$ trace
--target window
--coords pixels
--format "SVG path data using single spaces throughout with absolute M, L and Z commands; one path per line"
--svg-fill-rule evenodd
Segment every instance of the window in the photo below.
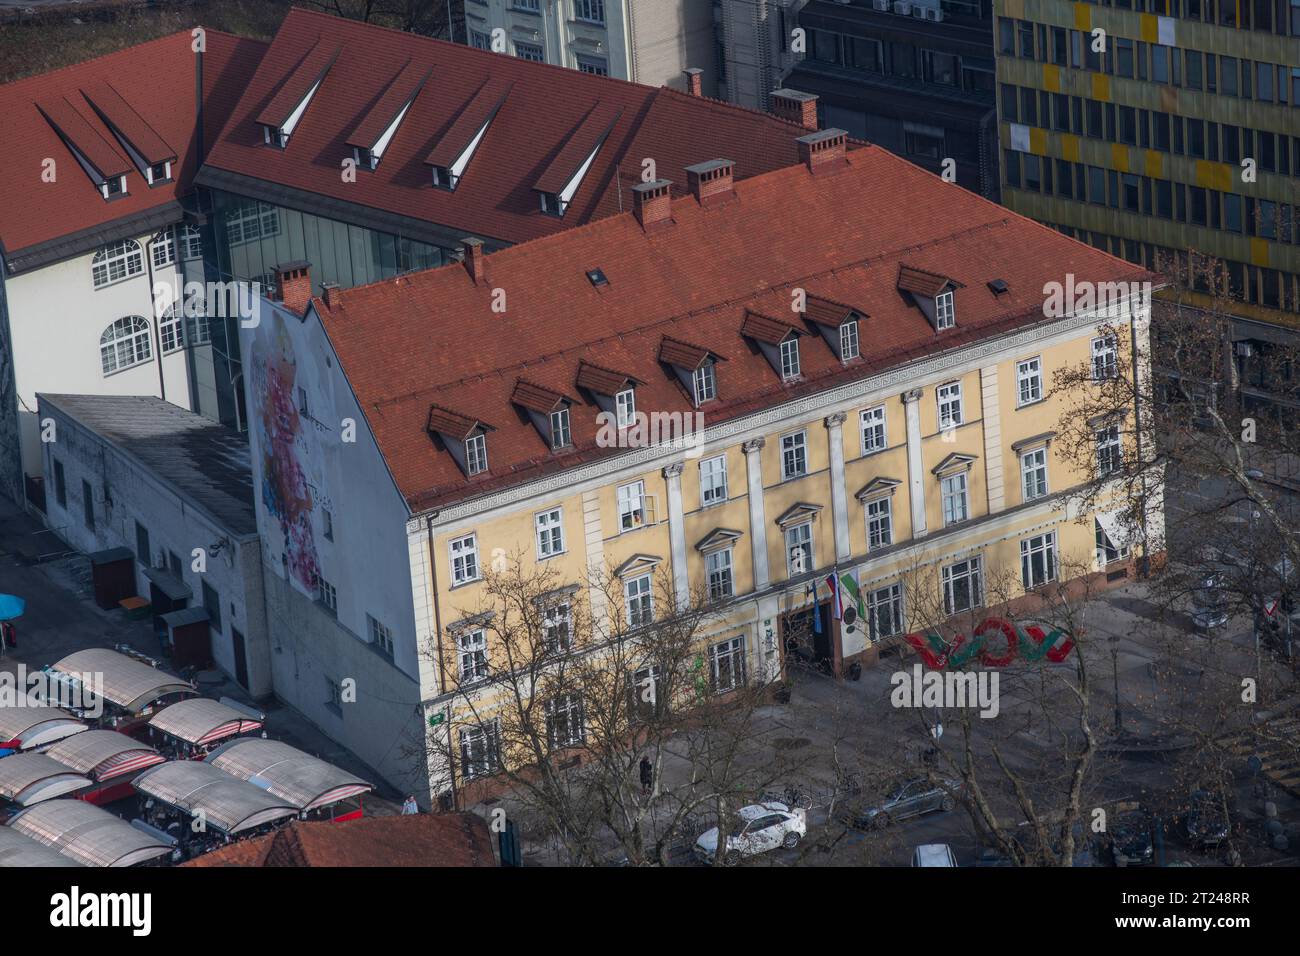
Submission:
M 724 454 L 703 460 L 700 464 L 701 508 L 726 501 L 728 497 L 726 458 Z
M 792 335 L 780 343 L 781 372 L 783 380 L 791 380 L 799 377 L 800 371 L 799 345 L 797 337 Z
M 953 382 L 939 386 L 936 390 L 936 395 L 938 410 L 938 424 L 941 431 L 958 426 L 963 423 L 961 382 Z
M 143 259 L 139 245 L 134 240 L 125 240 L 105 246 L 97 251 L 92 261 L 92 278 L 94 287 L 99 288 L 132 276 L 138 275 L 144 271 Z
M 1022 583 L 1027 591 L 1056 579 L 1056 536 L 1054 531 L 1021 540 L 1020 545 L 1022 568 Z
M 732 548 L 725 548 L 706 553 L 705 558 L 709 596 L 711 600 L 720 600 L 733 596 L 734 592 L 732 565 Z
M 333 614 L 337 615 L 337 593 L 336 588 L 325 579 L 317 574 L 316 585 L 317 583 L 317 601 Z
M 863 410 L 860 414 L 860 421 L 862 433 L 862 453 L 867 454 L 885 449 L 887 445 L 885 406 L 882 405 Z
M 644 481 L 638 481 L 627 485 L 619 486 L 617 493 L 617 499 L 619 515 L 620 531 L 626 531 L 634 530 L 643 527 L 646 522 L 645 517 L 645 500 Z
M 175 247 L 171 231 L 166 231 L 154 237 L 151 245 L 152 263 L 155 268 L 162 268 L 172 264 L 175 260 Z
M 219 593 L 205 581 L 202 581 L 201 588 L 203 607 L 207 611 L 211 628 L 218 633 L 222 633 L 222 608 Z
M 325 679 L 327 686 L 327 699 L 325 705 L 337 715 L 342 717 L 342 711 L 341 707 L 342 703 L 341 686 L 339 682 L 327 676 Z
M 567 447 L 571 443 L 570 420 L 570 410 L 566 407 L 562 407 L 551 412 L 549 418 L 551 433 L 551 449 L 559 449 Z
M 468 779 L 491 775 L 497 772 L 500 765 L 499 722 L 495 720 L 485 724 L 460 730 L 461 767 L 463 776 Z
M 545 609 L 542 623 L 544 644 L 547 651 L 562 653 L 572 650 L 572 616 L 570 603 L 565 602 L 552 604 Z
M 1122 465 L 1122 448 L 1118 423 L 1097 429 L 1095 441 L 1098 477 L 1105 477 L 1119 471 Z
M 941 479 L 941 494 L 944 525 L 949 526 L 966 520 L 969 516 L 967 486 L 967 476 L 965 472 L 960 472 Z
M 228 242 L 233 245 L 252 242 L 260 239 L 280 235 L 280 225 L 277 207 L 255 201 L 249 201 L 230 208 L 226 213 L 225 222 Z
M 135 550 L 137 561 L 145 567 L 151 567 L 150 537 L 148 529 L 137 520 L 135 526 L 136 546 Z
M 1117 364 L 1117 342 L 1115 337 L 1110 334 L 1092 339 L 1091 345 L 1092 365 L 1092 380 L 1098 381 L 1116 378 L 1118 373 Z
M 1128 545 L 1116 546 L 1101 524 L 1100 520 L 1094 517 L 1096 552 L 1098 564 L 1105 565 L 1128 557 Z
M 905 628 L 902 584 L 897 583 L 869 592 L 867 600 L 868 625 L 870 638 L 874 641 L 903 633 Z
M 783 436 L 781 440 L 782 456 L 782 472 L 783 480 L 788 480 L 806 475 L 807 469 L 806 433 L 802 431 Z
M 693 385 L 694 399 L 697 406 L 716 397 L 716 371 L 714 362 L 709 360 L 696 369 L 693 375 Z
M 843 323 L 839 329 L 840 355 L 841 361 L 847 362 L 860 356 L 859 332 L 857 320 L 850 320 Z
M 577 56 L 577 65 L 580 72 L 597 76 L 609 76 L 608 61 L 604 58 L 600 57 L 582 56 Z
M 812 569 L 814 559 L 813 550 L 812 527 L 811 522 L 805 522 L 788 527 L 785 531 L 785 538 L 788 566 L 787 570 L 790 577 L 801 574 Z
M 979 607 L 982 601 L 982 588 L 981 561 L 978 556 L 944 567 L 942 572 L 945 612 L 950 615 Z
M 488 676 L 487 647 L 486 631 L 480 628 L 462 631 L 457 637 L 459 679 L 461 684 L 470 684 L 484 679 Z
M 83 510 L 83 519 L 85 527 L 92 532 L 95 530 L 95 517 L 93 491 L 89 482 L 83 479 L 82 484 Z
M 188 260 L 201 259 L 203 254 L 202 236 L 199 227 L 192 225 L 184 225 L 181 237 L 181 247 L 183 259 Z
M 452 585 L 464 584 L 479 579 L 476 537 L 473 533 L 454 540 L 450 542 L 449 549 L 451 564 Z
M 469 36 L 470 46 L 475 49 L 487 51 L 491 49 L 491 40 L 489 34 L 474 30 L 469 30 Z
M 581 744 L 585 736 L 584 731 L 581 698 L 575 694 L 565 694 L 547 701 L 546 708 L 546 715 L 548 739 L 552 749 Z
M 666 708 L 659 698 L 660 667 L 654 665 L 648 665 L 637 670 L 633 673 L 629 688 L 630 705 L 630 717 L 633 722 L 645 722 L 661 715 Z
M 372 616 L 366 614 L 370 643 L 387 655 L 391 657 L 394 651 L 394 646 L 391 628 L 387 627 Z
M 564 547 L 562 521 L 562 509 L 556 508 L 541 513 L 535 516 L 535 527 L 537 539 L 537 552 L 539 558 L 547 558 L 564 552 Z
M 616 393 L 615 399 L 617 422 L 619 428 L 629 427 L 635 423 L 636 417 L 634 390 L 629 388 Z
M 1018 404 L 1022 406 L 1041 401 L 1043 394 L 1041 360 L 1038 356 L 1017 363 Z
M 652 575 L 644 574 L 625 581 L 624 592 L 628 627 L 635 627 L 647 625 L 653 622 L 654 616 L 652 585 Z
M 161 347 L 164 355 L 181 349 L 184 344 L 182 316 L 178 311 L 177 307 L 174 303 L 164 311 L 159 321 L 159 332 Z
M 67 498 L 65 474 L 63 463 L 55 459 L 54 462 L 54 471 L 56 499 L 60 507 L 67 508 Z
M 1047 448 L 1043 447 L 1025 453 L 1021 457 L 1023 499 L 1029 501 L 1045 496 L 1048 491 Z
M 521 59 L 533 62 L 544 62 L 543 48 L 539 45 L 516 42 L 515 47 L 516 56 Z
M 467 474 L 472 476 L 487 471 L 486 436 L 480 433 L 469 437 L 465 442 L 466 468 Z
M 151 343 L 148 324 L 144 318 L 137 315 L 122 318 L 110 325 L 101 335 L 100 344 L 102 371 L 105 376 L 150 360 L 152 356 Z
M 710 650 L 711 675 L 714 693 L 724 693 L 743 686 L 746 682 L 744 641 L 738 637 L 711 645 Z
M 892 543 L 892 515 L 891 498 L 886 496 L 866 501 L 865 508 L 867 527 L 868 550 L 889 546 Z
M 326 509 L 322 509 L 322 517 L 323 533 L 326 540 L 334 541 L 332 514 L 330 510 Z
M 603 24 L 605 20 L 605 7 L 604 0 L 574 0 L 574 14 L 576 19 Z
M 936 310 L 936 329 L 942 330 L 954 327 L 955 323 L 954 300 L 954 293 L 950 290 L 940 294 L 935 300 Z

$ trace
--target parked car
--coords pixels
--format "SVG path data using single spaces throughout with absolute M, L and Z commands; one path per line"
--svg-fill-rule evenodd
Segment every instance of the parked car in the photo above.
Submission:
M 1189 807 L 1182 819 L 1182 830 L 1190 846 L 1198 848 L 1216 847 L 1227 839 L 1230 831 L 1228 818 L 1224 810 L 1222 799 L 1219 795 L 1205 790 L 1196 790 L 1189 796 Z
M 863 829 L 884 826 L 896 821 L 931 812 L 952 810 L 956 804 L 956 794 L 960 792 L 961 783 L 947 779 L 936 787 L 923 778 L 900 778 L 886 788 L 884 800 L 865 799 L 843 804 L 837 814 L 842 822 L 850 826 Z
M 777 802 L 769 802 L 745 806 L 738 811 L 738 822 L 727 838 L 727 859 L 732 860 L 757 855 L 783 846 L 787 848 L 794 848 L 806 833 L 806 811 Z M 719 829 L 715 827 L 709 829 L 698 838 L 694 846 L 694 853 L 701 861 L 710 864 L 714 861 L 718 846 Z
M 949 845 L 945 844 L 926 844 L 917 846 L 914 850 L 912 862 L 912 867 L 958 867 L 955 858 Z
M 1108 831 L 1106 843 L 1111 855 L 1112 862 L 1117 866 L 1148 865 L 1154 861 L 1154 848 L 1152 836 L 1152 821 L 1150 815 L 1145 810 L 1137 809 L 1117 813 Z
M 1015 860 L 996 846 L 982 846 L 979 851 L 975 864 L 976 867 L 1015 867 Z
M 1048 824 L 1049 845 L 1046 852 L 1040 850 L 1036 829 L 1027 821 L 1019 824 L 1011 834 L 1011 839 L 1019 846 L 1028 865 L 1046 865 L 1062 858 L 1064 849 L 1059 832 L 1059 824 L 1054 822 Z M 1077 821 L 1072 825 L 1073 842 L 1072 867 L 1090 867 L 1095 865 L 1093 839 L 1082 822 Z

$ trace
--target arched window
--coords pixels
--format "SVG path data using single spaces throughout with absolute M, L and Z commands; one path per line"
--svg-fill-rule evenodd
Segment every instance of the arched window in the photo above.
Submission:
M 136 315 L 121 318 L 109 326 L 101 336 L 100 344 L 103 373 L 107 375 L 150 360 L 152 353 L 148 322 L 143 317 Z
M 161 350 L 164 355 L 182 348 L 184 344 L 182 320 L 182 309 L 178 309 L 177 304 L 171 304 L 163 313 L 160 319 L 159 330 Z
M 143 257 L 138 243 L 133 240 L 125 240 L 102 247 L 92 259 L 92 274 L 94 287 L 99 288 L 128 277 L 140 274 L 144 271 Z

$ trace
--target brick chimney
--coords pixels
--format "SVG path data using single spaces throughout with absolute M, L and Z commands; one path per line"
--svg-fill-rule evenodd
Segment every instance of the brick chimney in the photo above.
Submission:
M 476 285 L 480 284 L 486 280 L 485 254 L 482 248 L 483 244 L 481 239 L 470 237 L 462 240 L 464 251 L 463 265 Z
M 726 159 L 716 159 L 686 167 L 689 187 L 701 207 L 707 207 L 734 197 L 733 182 L 734 162 Z
M 327 282 L 322 284 L 322 296 L 327 308 L 331 310 L 342 308 L 343 300 L 343 295 L 342 290 L 338 283 L 331 282 Z
M 840 168 L 846 164 L 846 143 L 847 133 L 840 129 L 829 129 L 800 137 L 796 140 L 801 160 L 814 175 Z
M 640 183 L 632 187 L 634 198 L 634 215 L 647 233 L 652 232 L 672 224 L 671 193 L 671 181 L 660 179 L 646 183 Z
M 770 100 L 771 112 L 782 119 L 799 124 L 806 130 L 813 131 L 818 130 L 817 108 L 818 96 L 786 88 L 782 88 L 772 92 Z
M 304 315 L 312 294 L 312 287 L 309 262 L 300 260 L 277 265 L 273 267 L 276 282 L 275 299 L 283 304 L 286 309 L 299 316 Z
M 685 82 L 685 89 L 688 94 L 694 97 L 702 97 L 702 70 L 699 68 L 688 68 L 683 71 Z

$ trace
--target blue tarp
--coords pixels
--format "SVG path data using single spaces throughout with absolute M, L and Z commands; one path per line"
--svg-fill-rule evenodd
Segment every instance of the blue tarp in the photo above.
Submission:
M 4 594 L 0 594 L 0 621 L 15 619 L 22 616 L 25 610 L 25 599 L 14 595 Z

